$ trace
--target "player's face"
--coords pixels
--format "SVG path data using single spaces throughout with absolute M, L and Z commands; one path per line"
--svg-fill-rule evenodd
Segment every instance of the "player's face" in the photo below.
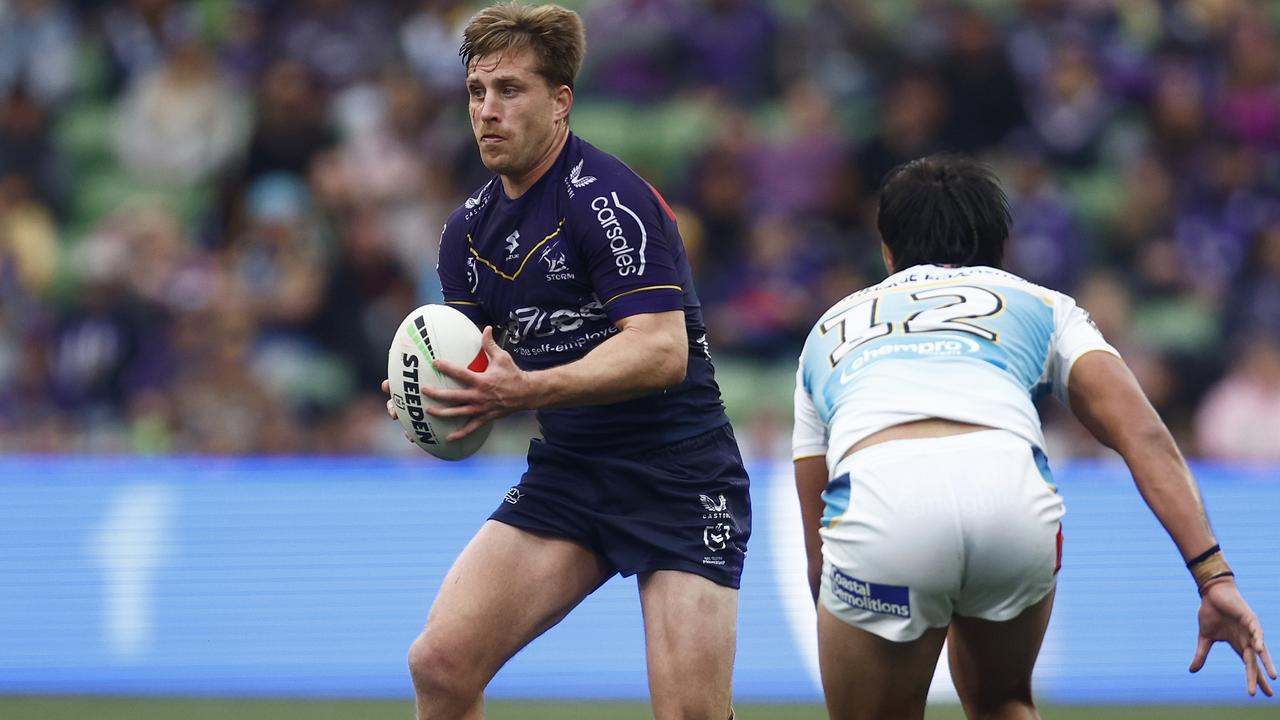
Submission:
M 573 94 L 567 86 L 553 88 L 535 71 L 536 57 L 529 48 L 518 49 L 480 57 L 473 62 L 467 76 L 470 119 L 482 160 L 486 167 L 500 175 L 511 178 L 520 178 L 538 166 L 554 149 L 560 128 L 568 113 Z

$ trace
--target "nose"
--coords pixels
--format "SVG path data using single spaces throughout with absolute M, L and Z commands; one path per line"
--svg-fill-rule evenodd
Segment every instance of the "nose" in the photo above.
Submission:
M 501 100 L 495 93 L 486 93 L 480 105 L 479 111 L 479 115 L 482 120 L 489 121 L 496 121 L 499 117 L 499 112 Z

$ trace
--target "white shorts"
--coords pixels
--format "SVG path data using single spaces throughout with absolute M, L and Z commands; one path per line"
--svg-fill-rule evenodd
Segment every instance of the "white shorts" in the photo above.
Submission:
M 1022 438 L 1005 431 L 991 430 L 944 437 L 889 441 L 857 452 L 838 463 L 828 493 L 842 494 L 841 484 L 848 482 L 848 509 L 822 530 L 824 563 L 819 602 L 841 620 L 892 641 L 913 641 L 929 628 L 947 626 L 954 615 L 1000 621 L 1012 619 L 1052 590 L 1060 559 L 1063 504 L 1051 483 L 1042 455 Z

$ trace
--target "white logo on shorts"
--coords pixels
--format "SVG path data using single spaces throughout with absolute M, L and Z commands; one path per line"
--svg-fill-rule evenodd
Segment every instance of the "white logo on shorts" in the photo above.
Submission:
M 523 494 L 518 487 L 512 487 L 507 492 L 505 496 L 504 501 L 511 504 L 516 504 L 523 496 Z
M 719 523 L 717 524 L 705 527 L 703 537 L 705 546 L 711 551 L 715 552 L 724 550 L 727 546 L 731 537 L 732 529 L 728 523 Z
M 702 518 L 706 520 L 726 520 L 731 519 L 731 515 L 727 510 L 727 501 L 723 493 L 714 499 L 704 494 L 700 494 L 699 499 L 705 511 Z

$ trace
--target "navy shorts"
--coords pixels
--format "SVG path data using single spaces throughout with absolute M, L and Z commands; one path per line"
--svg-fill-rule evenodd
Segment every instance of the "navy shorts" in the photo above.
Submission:
M 679 570 L 701 575 L 721 585 L 738 589 L 751 525 L 749 482 L 731 427 L 727 424 L 712 431 L 663 447 L 626 457 L 591 455 L 532 440 L 528 455 L 528 469 L 517 486 L 513 487 L 490 518 L 525 530 L 567 538 L 594 551 L 623 576 L 655 570 Z

